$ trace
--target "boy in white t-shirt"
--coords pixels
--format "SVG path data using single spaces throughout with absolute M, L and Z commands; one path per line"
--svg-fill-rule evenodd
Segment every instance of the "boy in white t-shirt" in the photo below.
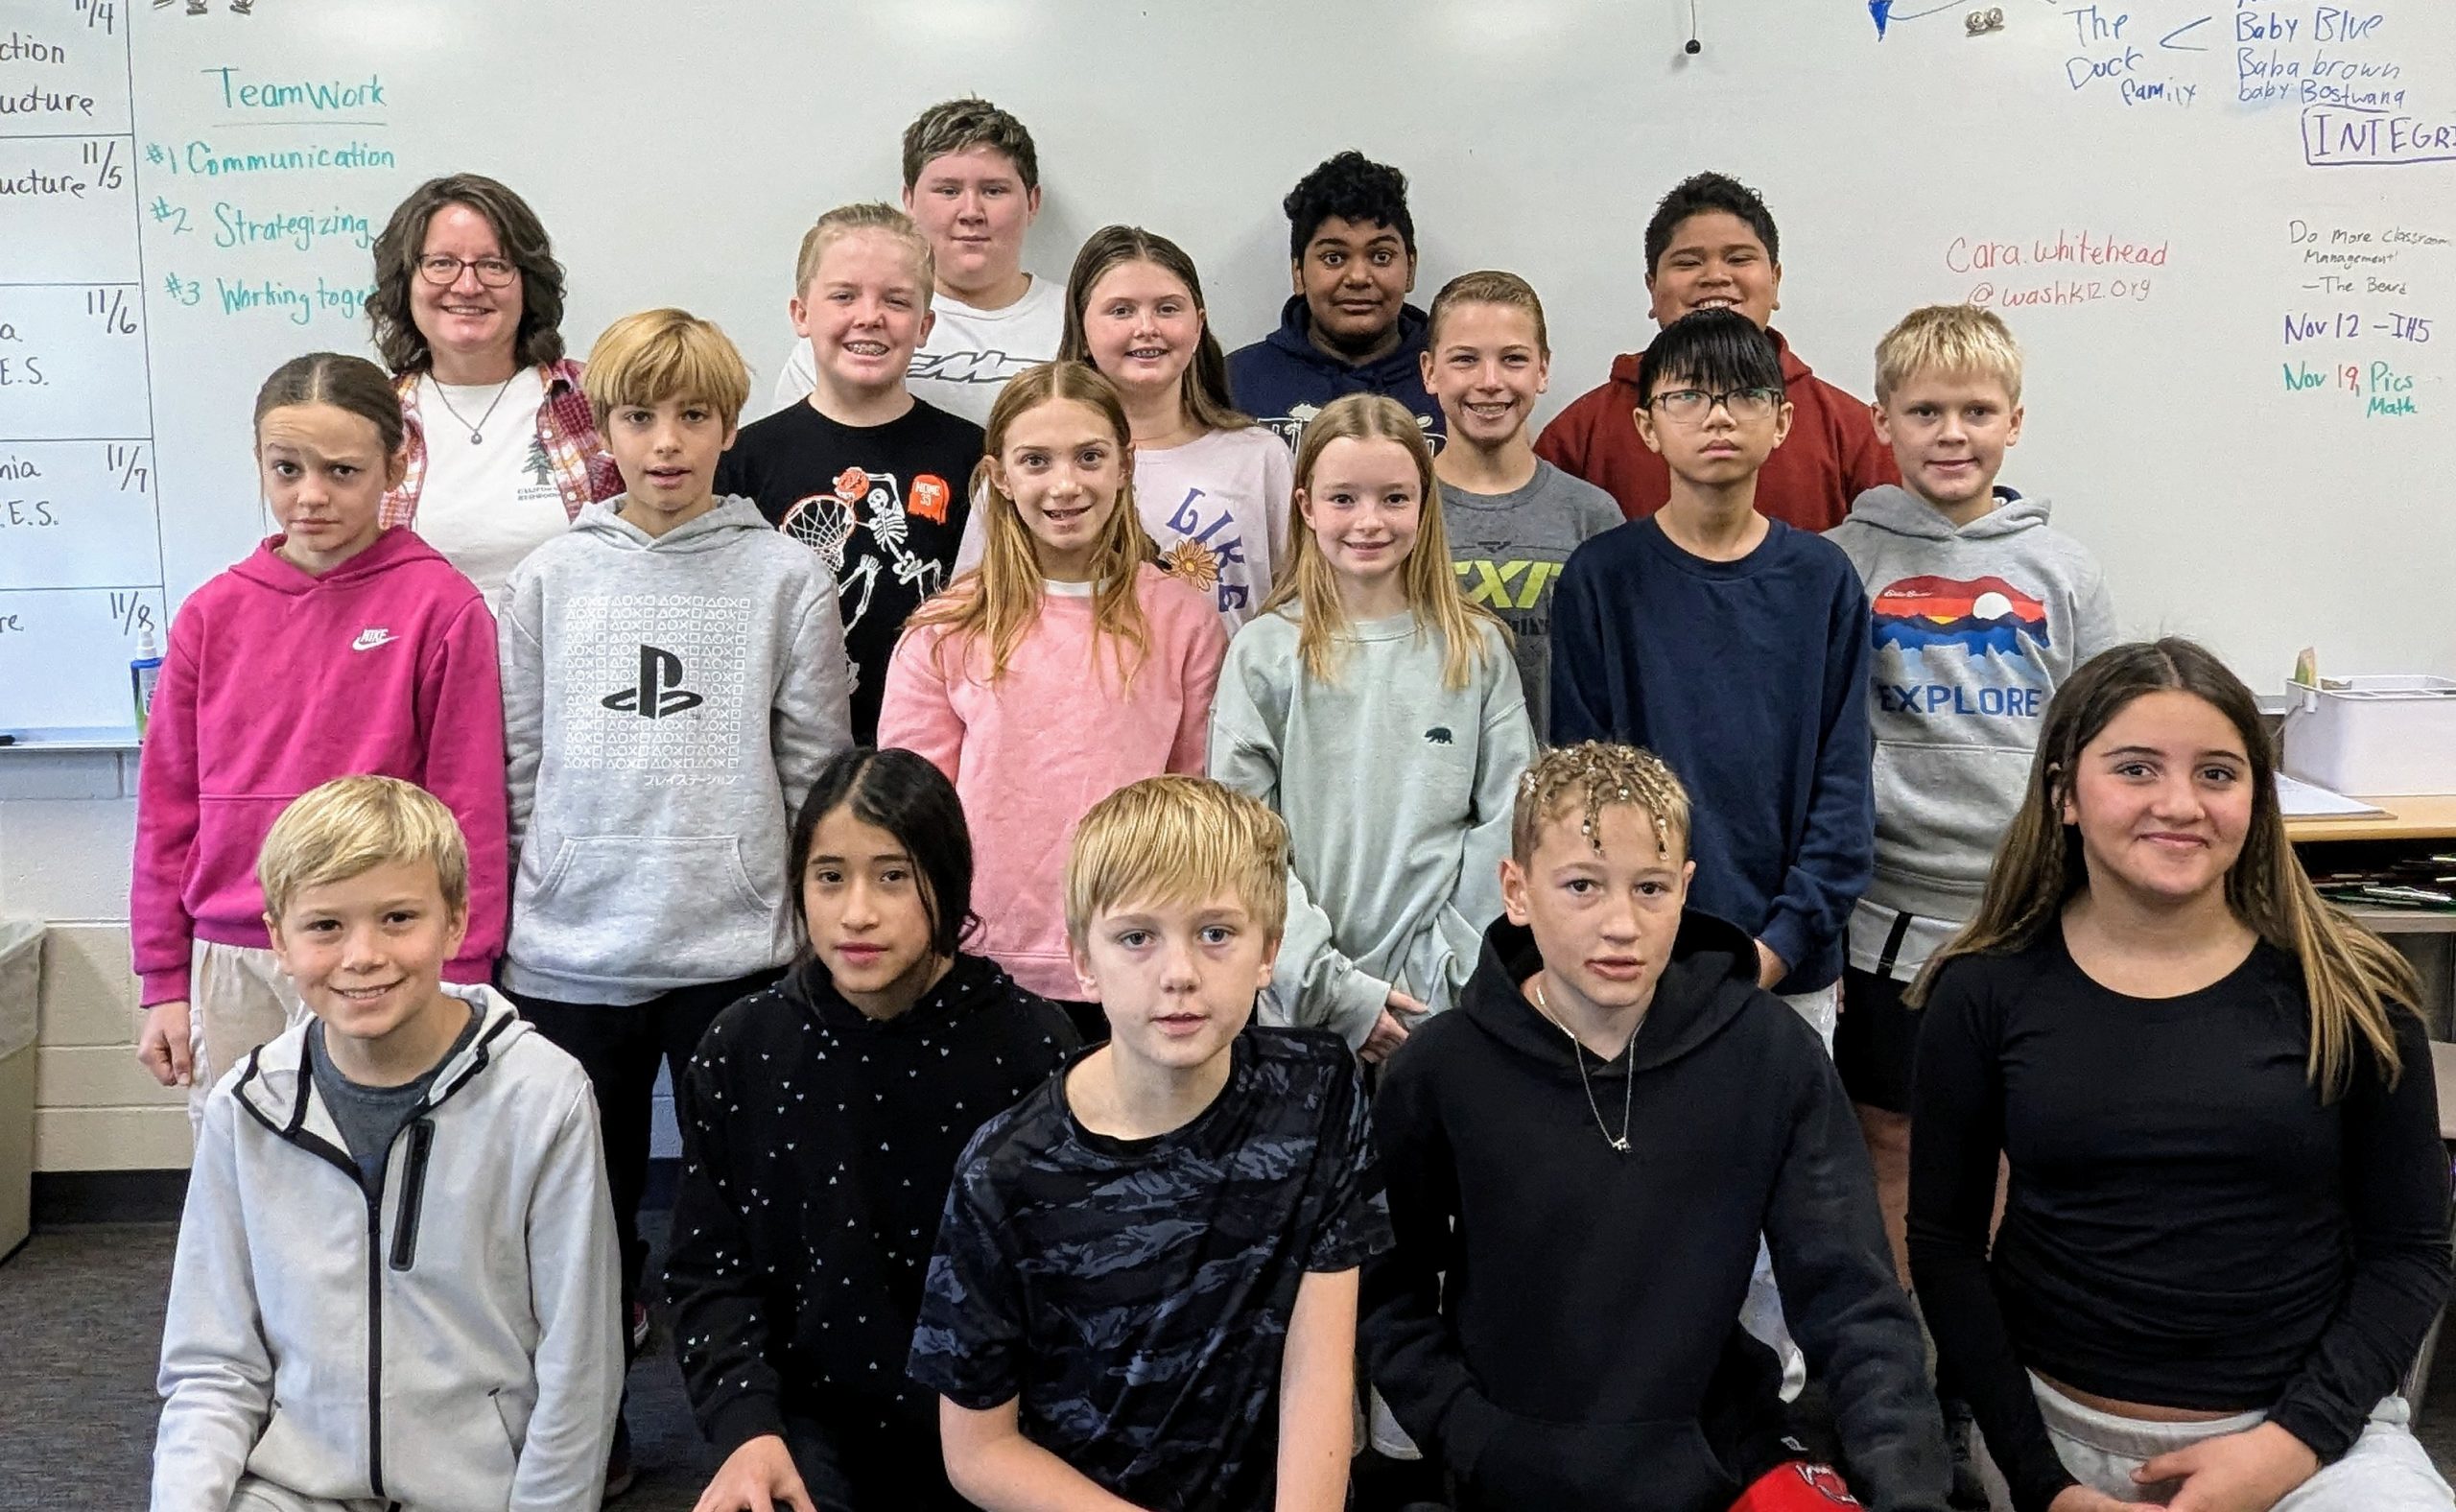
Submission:
M 933 330 L 913 357 L 907 380 L 913 395 L 943 410 L 983 426 L 1003 385 L 1022 369 L 1056 357 L 1065 324 L 1062 290 L 1020 267 L 1025 237 L 1041 205 L 1036 152 L 1030 133 L 1016 117 L 977 97 L 933 105 L 915 118 L 903 134 L 903 206 L 929 237 L 935 262 Z M 774 392 L 778 408 L 800 402 L 816 387 L 811 346 L 798 340 L 789 353 Z

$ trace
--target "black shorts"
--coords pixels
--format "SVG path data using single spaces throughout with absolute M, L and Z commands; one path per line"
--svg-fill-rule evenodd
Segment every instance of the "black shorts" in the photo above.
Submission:
M 1842 1082 L 1854 1102 L 1907 1116 L 1910 1111 L 1910 1088 L 1921 1014 L 1907 1007 L 1901 1000 L 1907 983 L 1846 966 L 1840 1013 L 1835 1031 L 1834 1058 Z

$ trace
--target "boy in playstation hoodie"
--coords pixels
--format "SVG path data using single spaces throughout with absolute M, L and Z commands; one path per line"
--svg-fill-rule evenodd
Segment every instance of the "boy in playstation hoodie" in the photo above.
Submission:
M 705 1028 L 725 1005 L 772 982 L 796 952 L 796 888 L 787 872 L 790 824 L 822 766 L 849 744 L 848 668 L 833 575 L 815 554 L 772 529 L 750 499 L 713 493 L 715 470 L 749 388 L 749 374 L 729 341 L 712 324 L 669 308 L 627 316 L 607 328 L 592 352 L 582 380 L 626 487 L 616 499 L 584 507 L 568 532 L 538 548 L 511 573 L 499 624 L 508 769 L 512 910 L 500 983 L 528 1020 L 582 1064 L 596 1089 L 623 1268 L 623 1303 L 638 1335 L 637 1294 L 647 1250 L 635 1224 L 647 1172 L 653 1088 L 660 1061 L 681 1081 Z

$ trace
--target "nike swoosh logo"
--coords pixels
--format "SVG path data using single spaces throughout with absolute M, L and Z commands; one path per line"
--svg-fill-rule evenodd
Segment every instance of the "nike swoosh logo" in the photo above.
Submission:
M 352 645 L 351 650 L 362 651 L 391 643 L 396 638 L 385 629 L 367 629 L 362 631 Z

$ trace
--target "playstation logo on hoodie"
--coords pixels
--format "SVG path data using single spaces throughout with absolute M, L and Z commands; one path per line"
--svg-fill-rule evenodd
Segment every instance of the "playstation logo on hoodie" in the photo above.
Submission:
M 679 687 L 683 668 L 679 656 L 667 650 L 642 643 L 637 685 L 609 695 L 601 700 L 603 707 L 653 720 L 679 714 L 702 704 L 701 695 Z

